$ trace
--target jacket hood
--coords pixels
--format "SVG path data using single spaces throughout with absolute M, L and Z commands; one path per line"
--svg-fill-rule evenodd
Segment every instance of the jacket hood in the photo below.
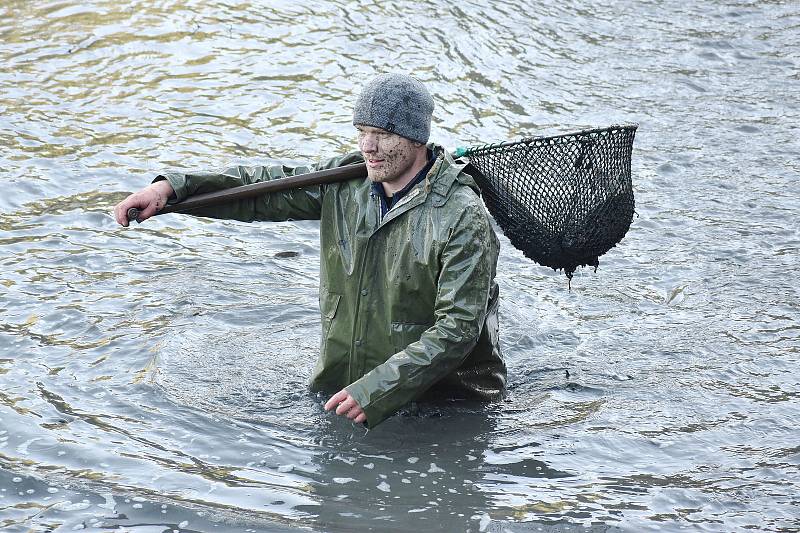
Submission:
M 465 171 L 469 164 L 468 160 L 462 158 L 454 159 L 451 153 L 436 143 L 430 143 L 426 146 L 432 150 L 437 159 L 430 171 L 427 179 L 430 181 L 431 193 L 439 197 L 433 199 L 435 205 L 440 206 L 448 196 L 455 182 L 458 182 L 471 188 L 480 196 L 481 190 L 471 175 Z

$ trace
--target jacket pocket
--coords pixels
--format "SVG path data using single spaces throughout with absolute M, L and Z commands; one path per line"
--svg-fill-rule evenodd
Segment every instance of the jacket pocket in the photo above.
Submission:
M 322 319 L 322 335 L 323 341 L 327 339 L 341 299 L 341 295 L 331 293 L 327 293 L 325 297 L 320 299 L 320 304 Z
M 392 347 L 395 353 L 402 351 L 410 344 L 419 340 L 424 332 L 431 326 L 427 324 L 423 324 L 396 322 L 392 322 L 390 335 L 391 339 Z

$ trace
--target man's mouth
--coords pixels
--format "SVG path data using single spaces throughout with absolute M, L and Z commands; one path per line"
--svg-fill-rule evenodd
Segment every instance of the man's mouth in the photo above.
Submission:
M 367 161 L 367 165 L 371 168 L 375 168 L 379 166 L 381 166 L 379 165 L 385 161 L 382 159 L 378 159 L 368 158 Z

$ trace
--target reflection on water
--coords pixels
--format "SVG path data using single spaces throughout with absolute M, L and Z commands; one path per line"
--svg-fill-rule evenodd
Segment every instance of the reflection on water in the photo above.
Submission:
M 359 4 L 337 0 L 291 5 L 279 2 L 46 2 L 38 0 L 0 4 L 0 314 L 0 530 L 20 531 L 74 530 L 183 531 L 645 531 L 649 530 L 788 531 L 797 527 L 799 393 L 800 297 L 794 278 L 800 241 L 795 180 L 799 149 L 792 125 L 797 122 L 798 25 L 793 5 L 717 1 L 696 6 L 501 2 Z M 221 167 L 229 164 L 314 160 L 354 149 L 350 106 L 363 80 L 386 68 L 411 71 L 427 82 L 438 104 L 432 137 L 450 147 L 623 122 L 641 122 L 634 154 L 637 215 L 626 239 L 603 258 L 599 272 L 578 271 L 569 292 L 562 277 L 529 262 L 504 239 L 499 270 L 503 348 L 509 365 L 509 398 L 495 405 L 413 405 L 370 432 L 324 414 L 321 399 L 305 389 L 318 346 L 318 230 L 315 223 L 240 224 L 168 215 L 124 231 L 108 215 L 113 204 L 166 167 Z

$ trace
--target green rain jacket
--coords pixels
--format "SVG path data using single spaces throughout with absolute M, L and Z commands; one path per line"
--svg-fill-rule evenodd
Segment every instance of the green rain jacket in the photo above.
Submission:
M 425 179 L 415 187 L 381 219 L 380 204 L 367 178 L 270 194 L 224 205 L 193 210 L 192 215 L 248 221 L 320 220 L 321 258 L 319 299 L 322 318 L 322 350 L 311 379 L 311 389 L 335 392 L 345 387 L 366 413 L 368 426 L 373 427 L 408 402 L 419 399 L 449 397 L 485 400 L 499 399 L 505 391 L 506 370 L 498 343 L 498 288 L 494 280 L 499 246 L 473 178 L 464 171 L 465 163 L 455 160 L 440 147 L 430 144 L 437 158 Z M 361 154 L 356 152 L 309 167 L 233 167 L 220 172 L 179 173 L 167 172 L 156 178 L 169 180 L 179 201 L 191 195 L 363 161 Z

